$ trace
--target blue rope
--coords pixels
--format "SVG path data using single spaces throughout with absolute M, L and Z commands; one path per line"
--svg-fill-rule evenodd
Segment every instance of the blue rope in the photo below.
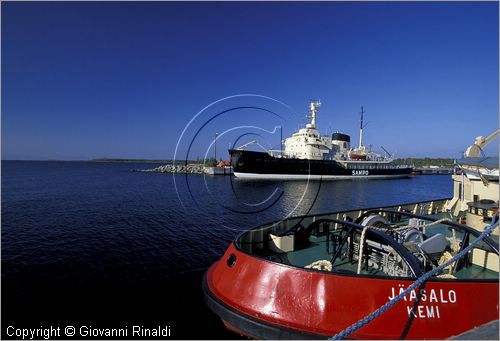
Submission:
M 391 300 L 369 315 L 362 319 L 330 338 L 332 340 L 338 340 L 343 339 L 349 335 L 367 324 L 382 314 L 393 306 L 405 296 L 432 276 L 441 271 L 457 260 L 462 257 L 478 244 L 483 239 L 493 231 L 498 225 L 498 220 L 496 222 L 486 227 L 482 234 L 477 238 L 468 246 L 452 258 L 443 264 L 428 272 L 419 277 L 415 282 L 393 299 Z

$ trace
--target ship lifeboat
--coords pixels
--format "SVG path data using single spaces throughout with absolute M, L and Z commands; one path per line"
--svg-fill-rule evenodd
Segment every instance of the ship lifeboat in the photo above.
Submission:
M 433 276 L 403 297 L 397 297 L 420 277 L 456 255 L 481 235 L 477 230 L 445 219 L 445 213 L 436 212 L 437 204 L 433 203 L 433 217 L 410 214 L 404 206 L 392 208 L 301 217 L 262 226 L 243 233 L 232 242 L 221 259 L 210 267 L 204 276 L 203 285 L 206 303 L 223 321 L 228 328 L 248 337 L 260 339 L 321 339 L 328 338 L 344 330 L 390 301 L 395 300 L 393 307 L 349 335 L 352 339 L 443 339 L 457 335 L 498 318 L 499 286 L 498 268 L 499 260 L 498 244 L 487 236 L 464 257 Z
M 367 155 L 362 153 L 350 152 L 349 154 L 349 158 L 353 160 L 366 160 L 367 156 Z

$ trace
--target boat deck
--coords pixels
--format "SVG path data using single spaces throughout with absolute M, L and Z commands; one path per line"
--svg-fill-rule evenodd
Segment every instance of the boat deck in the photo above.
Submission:
M 332 256 L 326 249 L 326 236 L 311 236 L 309 247 L 285 253 L 279 254 L 269 250 L 260 254 L 274 261 L 284 264 L 299 267 L 305 267 L 310 264 L 319 260 L 330 260 Z M 498 279 L 498 272 L 491 270 L 479 265 L 473 264 L 452 274 L 458 279 Z M 338 258 L 333 267 L 333 273 L 357 273 L 358 259 L 351 261 L 346 257 Z M 360 275 L 376 275 L 385 276 L 385 273 L 372 267 L 363 266 Z
M 332 240 L 333 229 L 336 225 L 318 227 L 310 235 L 305 245 L 295 246 L 287 252 L 277 251 L 267 247 L 253 250 L 258 255 L 272 261 L 296 267 L 306 268 L 319 261 L 325 261 L 333 267 L 332 272 L 356 274 L 358 269 L 359 241 L 359 235 L 353 235 L 353 239 L 343 245 L 333 264 L 331 262 L 334 257 L 334 244 Z M 397 258 L 390 254 L 397 254 L 395 250 L 388 246 L 382 246 L 376 239 L 372 241 L 372 237 L 367 237 L 365 254 L 359 275 L 381 276 L 415 277 L 408 268 Z M 493 263 L 498 263 L 498 256 L 487 251 L 487 247 L 480 245 L 469 254 L 467 261 L 457 265 L 456 269 L 446 269 L 439 275 L 454 275 L 450 279 L 477 280 L 498 279 L 498 272 Z M 424 228 L 425 238 L 430 238 L 439 233 L 447 239 L 448 249 L 452 255 L 458 252 L 450 249 L 453 243 L 457 249 L 463 241 L 464 236 L 445 224 L 437 224 L 430 227 Z M 445 218 L 447 213 L 440 213 L 427 215 L 435 219 Z M 440 255 L 426 266 L 437 267 L 437 260 L 444 254 Z M 404 218 L 395 226 L 408 224 L 408 220 Z M 391 267 L 397 268 L 395 272 L 386 270 Z

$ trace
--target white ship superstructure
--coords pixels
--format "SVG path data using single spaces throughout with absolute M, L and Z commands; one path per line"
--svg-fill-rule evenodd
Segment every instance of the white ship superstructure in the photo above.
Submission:
M 464 154 L 464 158 L 456 160 L 455 171 L 453 176 L 454 186 L 454 196 L 448 207 L 455 216 L 462 216 L 468 225 L 475 226 L 476 229 L 482 230 L 491 223 L 494 216 L 498 213 L 499 203 L 499 157 L 490 157 L 484 156 L 483 149 L 499 135 L 498 129 L 487 137 L 478 136 L 473 144 L 468 148 Z M 498 236 L 498 229 L 492 233 Z
M 306 159 L 315 160 L 322 160 L 326 157 L 331 154 L 332 146 L 332 141 L 330 137 L 326 136 L 321 136 L 319 132 L 316 128 L 316 117 L 317 109 L 321 106 L 321 101 L 311 101 L 310 106 L 310 114 L 311 123 L 307 124 L 305 128 L 302 128 L 284 141 L 285 150 L 283 156 L 290 158 Z
M 336 132 L 330 136 L 321 136 L 316 126 L 317 112 L 321 104 L 320 100 L 310 101 L 310 115 L 306 116 L 312 121 L 300 130 L 292 134 L 292 136 L 284 140 L 284 146 L 283 157 L 312 160 L 334 160 L 346 164 L 353 163 L 388 163 L 394 160 L 392 157 L 384 157 L 371 151 L 363 143 L 363 117 L 364 111 L 362 106 L 361 116 L 360 139 L 359 146 L 351 149 L 350 142 L 350 136 L 340 132 Z

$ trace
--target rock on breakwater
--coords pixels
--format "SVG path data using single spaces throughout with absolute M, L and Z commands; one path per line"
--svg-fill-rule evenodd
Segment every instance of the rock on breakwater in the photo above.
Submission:
M 131 171 L 144 172 L 150 172 L 171 173 L 178 173 L 199 174 L 203 174 L 204 172 L 204 167 L 203 165 L 193 164 L 190 164 L 186 165 L 164 165 L 151 169 L 137 170 L 133 170 Z

